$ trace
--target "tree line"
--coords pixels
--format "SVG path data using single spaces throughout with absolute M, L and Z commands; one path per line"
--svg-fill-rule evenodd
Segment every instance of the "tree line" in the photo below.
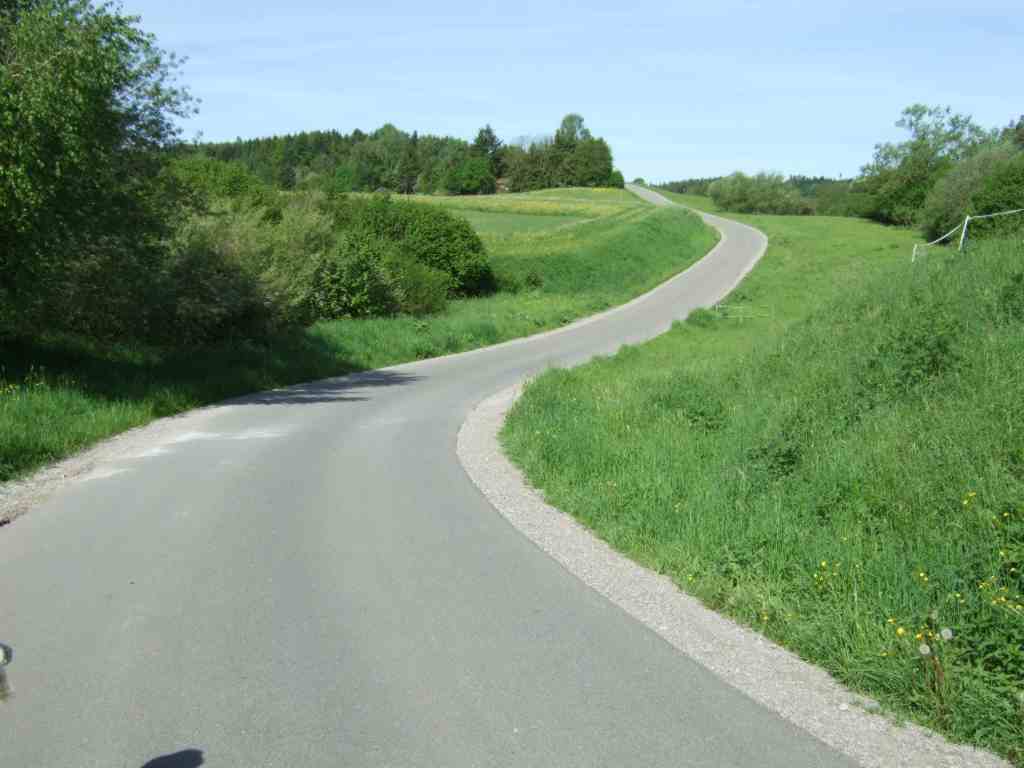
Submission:
M 0 340 L 36 342 L 72 337 L 168 346 L 206 344 L 234 338 L 256 339 L 323 319 L 440 311 L 449 298 L 484 294 L 498 289 L 485 247 L 466 220 L 441 209 L 380 197 L 371 200 L 348 192 L 486 194 L 495 192 L 500 178 L 510 189 L 621 184 L 607 142 L 592 136 L 579 115 L 568 115 L 551 138 L 523 145 L 503 143 L 488 125 L 472 141 L 406 133 L 388 124 L 371 134 L 324 131 L 220 144 L 183 144 L 178 121 L 195 113 L 195 101 L 179 80 L 179 61 L 117 5 L 83 0 L 0 0 L 0 299 Z
M 239 163 L 264 182 L 284 190 L 317 188 L 336 193 L 387 191 L 402 194 L 493 194 L 500 188 L 515 192 L 565 186 L 624 186 L 621 174 L 614 169 L 612 151 L 605 140 L 593 137 L 580 115 L 568 114 L 553 135 L 524 144 L 503 142 L 489 124 L 481 128 L 472 142 L 452 137 L 406 133 L 389 123 L 368 134 L 358 129 L 346 135 L 336 131 L 318 131 L 221 143 L 205 143 L 181 149 L 185 152 L 197 152 L 222 161 Z
M 466 221 L 438 207 L 346 196 L 320 189 L 287 193 L 250 172 L 241 161 L 225 162 L 182 145 L 176 120 L 194 113 L 194 101 L 177 79 L 179 61 L 115 5 L 84 0 L 22 0 L 0 3 L 0 187 L 0 339 L 37 343 L 72 337 L 168 346 L 205 344 L 233 338 L 264 339 L 274 333 L 322 319 L 439 311 L 450 297 L 484 294 L 496 288 L 484 245 Z M 325 133 L 270 147 L 272 164 L 278 149 L 310 164 L 344 144 Z M 288 179 L 289 167 L 271 164 L 266 170 L 277 184 Z M 405 175 L 403 159 L 418 142 L 402 140 L 396 170 Z M 395 141 L 397 131 L 383 130 L 376 143 Z M 486 174 L 491 173 L 491 157 L 476 155 Z M 260 157 L 261 144 L 250 144 L 252 158 Z
M 856 178 L 848 180 L 767 173 L 749 175 L 738 172 L 726 177 L 689 179 L 666 183 L 660 186 L 672 192 L 710 196 L 722 209 L 739 212 L 834 215 L 863 217 L 887 224 L 918 227 L 931 240 L 955 227 L 967 215 L 977 215 L 1024 207 L 1024 116 L 1011 120 L 1006 126 L 988 129 L 977 124 L 970 116 L 954 113 L 951 108 L 915 104 L 905 109 L 895 124 L 909 133 L 904 141 L 876 144 L 872 160 L 864 165 Z M 1001 222 L 979 223 L 979 231 L 1020 227 L 1024 220 L 1010 219 Z

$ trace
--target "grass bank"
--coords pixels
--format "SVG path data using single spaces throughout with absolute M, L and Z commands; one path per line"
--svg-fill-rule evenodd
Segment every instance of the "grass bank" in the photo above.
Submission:
M 434 316 L 332 321 L 276 337 L 265 344 L 240 342 L 208 348 L 171 351 L 114 344 L 100 345 L 67 338 L 54 338 L 30 345 L 5 343 L 0 351 L 0 482 L 10 480 L 116 433 L 161 417 L 248 392 L 471 349 L 552 328 L 632 298 L 691 264 L 713 246 L 715 236 L 694 217 L 676 210 L 657 209 L 624 192 L 609 190 L 564 190 L 489 198 L 424 198 L 424 204 L 444 205 L 475 217 L 503 289 L 492 296 L 451 302 L 446 312 Z
M 823 667 L 852 688 L 878 698 L 889 710 L 1024 763 L 1024 356 L 1024 241 L 979 241 L 965 257 L 937 249 L 911 265 L 912 234 L 858 220 L 817 217 L 736 216 L 765 230 L 772 242 L 763 261 L 718 311 L 699 311 L 658 339 L 571 371 L 552 370 L 530 385 L 506 424 L 502 439 L 509 453 L 550 502 L 569 512 L 622 552 L 675 580 L 680 587 Z

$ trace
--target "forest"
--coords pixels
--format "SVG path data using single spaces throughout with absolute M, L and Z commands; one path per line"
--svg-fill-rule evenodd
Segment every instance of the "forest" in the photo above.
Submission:
M 612 152 L 606 140 L 594 137 L 579 114 L 566 114 L 555 133 L 532 141 L 503 142 L 489 124 L 482 127 L 472 142 L 447 136 L 420 135 L 416 130 L 409 134 L 388 123 L 369 134 L 358 129 L 346 135 L 336 131 L 317 131 L 223 143 L 208 143 L 181 147 L 180 152 L 203 154 L 222 161 L 239 163 L 264 182 L 284 190 L 317 188 L 336 193 L 387 191 L 402 194 L 435 194 L 458 195 L 492 194 L 499 191 L 519 192 L 558 187 L 623 187 L 622 175 L 614 169 Z

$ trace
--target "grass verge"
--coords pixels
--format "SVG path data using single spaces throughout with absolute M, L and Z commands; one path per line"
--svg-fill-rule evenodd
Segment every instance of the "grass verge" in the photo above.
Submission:
M 501 435 L 506 449 L 551 503 L 572 514 L 623 553 L 673 579 L 680 587 L 828 670 L 851 688 L 874 696 L 891 711 L 1024 764 L 1024 405 L 1024 275 L 1021 240 L 979 241 L 965 257 L 939 249 L 910 264 L 911 233 L 856 220 L 815 217 L 735 216 L 766 231 L 771 243 L 764 260 L 718 310 L 697 311 L 665 336 L 571 371 L 551 370 L 528 387 Z
M 476 348 L 548 329 L 628 300 L 688 266 L 712 247 L 716 236 L 695 217 L 678 210 L 656 209 L 623 192 L 607 190 L 563 190 L 493 198 L 436 198 L 426 201 L 473 213 L 482 210 L 489 219 L 478 224 L 504 289 L 493 296 L 452 302 L 445 313 L 421 318 L 403 317 L 325 322 L 304 330 L 277 336 L 264 344 L 240 342 L 209 348 L 173 351 L 91 343 L 78 339 L 52 338 L 29 345 L 4 342 L 0 353 L 0 482 L 11 480 L 114 434 L 157 418 L 253 391 Z

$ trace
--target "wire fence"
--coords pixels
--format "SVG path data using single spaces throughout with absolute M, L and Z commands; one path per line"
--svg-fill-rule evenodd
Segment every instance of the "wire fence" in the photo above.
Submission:
M 960 232 L 960 237 L 958 247 L 958 251 L 962 252 L 967 244 L 968 231 L 970 223 L 974 221 L 1024 213 L 1024 208 L 983 215 L 971 216 L 966 216 L 963 222 L 949 232 L 933 241 L 925 244 L 915 244 L 913 249 L 912 258 L 912 262 L 916 261 L 918 255 L 920 250 L 937 245 L 948 240 Z

